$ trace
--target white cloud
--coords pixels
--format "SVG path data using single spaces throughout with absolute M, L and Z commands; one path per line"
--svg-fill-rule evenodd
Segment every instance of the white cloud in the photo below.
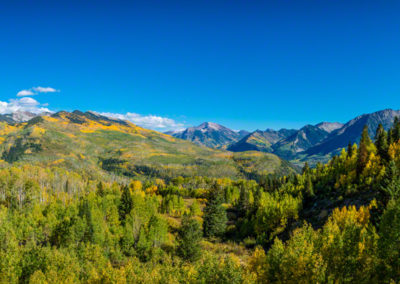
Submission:
M 24 98 L 16 99 L 11 99 L 7 102 L 0 101 L 0 114 L 6 114 L 13 113 L 17 111 L 25 111 L 37 114 L 45 112 L 51 112 L 49 109 L 44 107 L 44 106 L 34 99 L 29 97 L 22 97 Z
M 127 120 L 139 126 L 146 128 L 163 131 L 171 130 L 175 130 L 182 129 L 184 125 L 181 123 L 179 123 L 172 119 L 164 117 L 152 115 L 145 115 L 145 116 L 135 113 L 131 113 L 129 112 L 125 114 L 114 113 L 104 112 L 101 113 L 97 112 L 98 114 L 112 118 L 115 118 L 123 120 Z
M 40 86 L 36 87 L 32 87 L 33 91 L 40 93 L 48 93 L 59 92 L 59 90 L 57 90 L 51 87 L 43 87 Z
M 0 101 L 0 114 L 6 114 L 13 113 L 17 111 L 25 111 L 37 114 L 45 112 L 53 112 L 47 108 L 48 104 L 42 104 L 30 97 L 42 93 L 49 93 L 60 92 L 56 89 L 51 87 L 43 87 L 39 86 L 22 90 L 17 93 L 17 97 L 23 97 L 18 99 L 11 99 L 7 102 Z M 169 118 L 153 115 L 143 115 L 129 112 L 125 114 L 105 112 L 94 112 L 111 118 L 115 118 L 129 121 L 137 125 L 142 127 L 161 131 L 178 130 L 182 130 L 185 125 Z
M 27 96 L 31 96 L 36 94 L 34 93 L 30 90 L 22 90 L 18 92 L 17 95 L 18 97 Z
M 17 95 L 18 97 L 27 96 L 31 96 L 36 95 L 40 93 L 51 93 L 58 92 L 60 91 L 51 87 L 43 87 L 39 86 L 37 87 L 33 87 L 29 89 L 25 89 L 18 92 Z

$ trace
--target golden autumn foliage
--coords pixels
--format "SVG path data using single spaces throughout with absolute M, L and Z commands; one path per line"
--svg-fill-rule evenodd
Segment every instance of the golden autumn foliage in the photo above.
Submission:
M 400 212 L 399 143 L 394 142 L 386 146 L 364 139 L 363 154 L 354 144 L 327 163 L 305 168 L 302 174 L 274 175 L 262 174 L 273 157 L 264 153 L 228 154 L 222 151 L 203 149 L 185 142 L 179 142 L 188 151 L 184 155 L 175 148 L 176 139 L 150 131 L 146 132 L 128 123 L 116 122 L 86 114 L 62 112 L 54 116 L 4 129 L 4 140 L 1 144 L 4 161 L 0 165 L 0 283 L 245 283 L 387 283 L 399 281 L 400 269 L 399 252 Z M 188 256 L 194 238 L 200 257 L 192 260 Z M 188 158 L 188 152 L 197 154 L 204 150 L 203 158 L 214 159 L 212 164 L 198 156 Z M 213 169 L 212 177 L 201 171 L 199 165 Z M 145 161 L 151 158 L 160 168 L 150 167 Z M 259 167 L 258 171 L 250 171 L 252 179 L 246 178 L 245 172 Z M 207 234 L 217 224 L 219 234 Z M 192 220 L 193 227 L 188 225 L 182 220 Z M 227 171 L 235 178 L 227 178 Z M 219 159 L 229 157 L 229 162 Z M 155 144 L 146 144 L 147 139 Z

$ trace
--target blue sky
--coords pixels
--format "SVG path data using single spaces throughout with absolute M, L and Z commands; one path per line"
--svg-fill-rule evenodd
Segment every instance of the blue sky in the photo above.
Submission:
M 132 120 L 160 130 L 198 124 L 204 121 L 213 121 L 235 129 L 259 129 L 302 126 L 307 123 L 317 123 L 321 121 L 346 121 L 360 114 L 388 108 L 399 109 L 400 97 L 400 1 L 311 1 L 51 1 L 15 1 L 0 2 L 0 112 L 21 108 L 33 110 L 47 108 L 53 111 L 78 109 L 126 115 Z M 34 95 L 16 97 L 20 90 L 31 91 Z M 55 91 L 41 91 L 36 87 L 51 87 Z

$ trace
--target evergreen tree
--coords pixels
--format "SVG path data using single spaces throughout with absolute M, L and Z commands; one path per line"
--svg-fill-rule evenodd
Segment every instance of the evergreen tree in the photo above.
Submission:
M 395 117 L 394 122 L 392 128 L 393 128 L 392 133 L 392 142 L 398 142 L 400 139 L 400 121 L 398 117 Z
M 387 168 L 385 172 L 385 175 L 381 182 L 381 189 L 384 194 L 384 202 L 386 205 L 386 202 L 390 199 L 396 199 L 400 198 L 400 173 L 394 161 L 390 161 Z
M 400 204 L 398 200 L 390 200 L 386 209 L 382 216 L 381 221 L 379 225 L 379 235 L 380 237 L 378 241 L 379 253 L 380 258 L 382 263 L 378 271 L 381 275 L 380 279 L 385 279 L 385 283 L 398 283 L 400 280 L 400 214 Z
M 210 237 L 218 237 L 222 236 L 225 232 L 226 228 L 227 216 L 225 208 L 222 205 L 222 198 L 220 194 L 216 194 L 213 199 L 209 201 L 204 209 L 204 224 L 203 222 L 204 232 L 205 236 Z
M 303 165 L 302 173 L 304 174 L 309 172 L 310 170 L 310 168 L 308 162 L 305 162 L 304 167 Z
M 100 181 L 97 185 L 97 194 L 100 196 L 104 196 L 105 192 L 103 183 Z
M 133 206 L 133 202 L 131 194 L 129 189 L 128 186 L 124 186 L 123 185 L 121 198 L 118 210 L 119 212 L 120 220 L 124 222 L 127 214 L 129 214 L 131 211 Z
M 254 200 L 254 197 L 252 191 L 243 183 L 241 183 L 240 186 L 239 193 L 239 197 L 237 207 L 239 211 L 243 214 L 249 210 L 251 205 Z
M 202 231 L 199 223 L 195 219 L 188 217 L 190 216 L 185 215 L 182 220 L 182 224 L 178 236 L 178 252 L 181 257 L 186 260 L 194 261 L 200 258 L 201 254 L 201 247 L 200 242 L 202 238 Z
M 368 133 L 368 129 L 367 125 L 365 125 L 362 132 L 359 149 L 358 153 L 357 166 L 357 174 L 360 175 L 364 169 L 368 161 L 369 151 L 368 153 L 368 148 L 369 146 L 372 142 L 370 138 Z
M 351 143 L 351 142 L 348 143 L 347 152 L 347 157 L 350 158 L 353 156 L 353 147 Z
M 389 146 L 394 142 L 393 139 L 393 128 L 390 128 L 388 132 L 387 139 L 388 146 Z
M 375 145 L 377 149 L 378 154 L 381 158 L 382 160 L 387 161 L 388 159 L 388 151 L 387 134 L 385 130 L 384 129 L 382 124 L 379 124 L 379 125 L 376 131 L 375 140 Z
M 306 178 L 305 191 L 307 196 L 309 197 L 313 197 L 315 195 L 314 193 L 313 184 L 311 178 L 310 174 L 309 176 L 308 174 Z

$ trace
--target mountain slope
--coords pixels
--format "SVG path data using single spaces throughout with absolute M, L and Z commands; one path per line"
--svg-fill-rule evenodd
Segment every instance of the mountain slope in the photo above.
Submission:
M 342 148 L 347 147 L 348 143 L 358 143 L 360 138 L 363 127 L 367 125 L 372 139 L 380 122 L 386 130 L 390 128 L 396 116 L 400 117 L 400 111 L 389 109 L 376 112 L 361 115 L 351 120 L 345 124 L 338 123 L 322 122 L 315 125 L 307 125 L 299 130 L 290 130 L 292 134 L 277 140 L 278 136 L 271 136 L 271 133 L 276 134 L 273 130 L 268 133 L 259 130 L 252 133 L 235 143 L 229 146 L 228 150 L 236 152 L 241 152 L 250 150 L 257 151 L 271 152 L 287 160 L 299 165 L 307 161 L 311 164 L 315 164 L 317 161 L 326 162 L 333 155 L 338 153 Z
M 279 156 L 289 160 L 295 158 L 297 154 L 307 150 L 311 147 L 324 140 L 329 134 L 329 132 L 325 131 L 325 128 L 311 125 L 306 125 L 294 134 L 276 143 L 272 146 L 273 152 Z
M 239 177 L 249 170 L 236 162 L 233 154 L 225 151 L 198 146 L 188 141 L 183 140 L 158 132 L 139 127 L 129 122 L 106 117 L 90 112 L 75 111 L 71 113 L 62 111 L 50 116 L 38 116 L 25 123 L 11 125 L 4 122 L 0 124 L 0 152 L 3 160 L 9 163 L 20 162 L 37 163 L 48 166 L 55 165 L 98 174 L 102 171 L 129 176 L 145 175 L 161 177 L 188 176 L 203 175 L 221 177 Z M 274 155 L 270 154 L 269 173 L 294 171 L 294 169 Z
M 344 124 L 337 122 L 332 122 L 334 123 L 328 122 L 322 122 L 316 125 L 315 126 L 329 133 L 330 133 L 342 127 L 343 127 Z
M 348 122 L 342 127 L 334 131 L 323 141 L 317 145 L 308 149 L 305 153 L 310 156 L 319 154 L 322 155 L 331 154 L 335 154 L 350 143 L 358 143 L 360 138 L 363 127 L 366 125 L 368 126 L 369 133 L 372 138 L 380 122 L 386 130 L 390 128 L 396 116 L 400 116 L 400 111 L 396 111 L 391 109 L 386 109 L 375 113 L 361 115 L 353 119 Z
M 46 115 L 51 113 L 46 113 L 36 114 L 31 112 L 18 110 L 12 113 L 4 114 L 0 114 L 0 121 L 2 122 L 6 122 L 10 124 L 20 123 L 21 122 L 25 122 L 33 118 L 42 115 Z
M 249 134 L 237 142 L 230 145 L 227 150 L 235 152 L 252 151 L 273 152 L 271 146 L 282 139 L 294 134 L 297 130 L 287 129 L 282 129 L 277 131 L 270 129 L 264 131 L 260 130 L 257 130 Z
M 244 131 L 237 132 L 218 124 L 210 122 L 205 122 L 196 127 L 190 127 L 184 130 L 176 132 L 167 132 L 165 133 L 178 138 L 190 141 L 196 144 L 213 148 L 222 148 L 227 145 L 232 143 L 238 141 L 242 136 L 248 133 Z

